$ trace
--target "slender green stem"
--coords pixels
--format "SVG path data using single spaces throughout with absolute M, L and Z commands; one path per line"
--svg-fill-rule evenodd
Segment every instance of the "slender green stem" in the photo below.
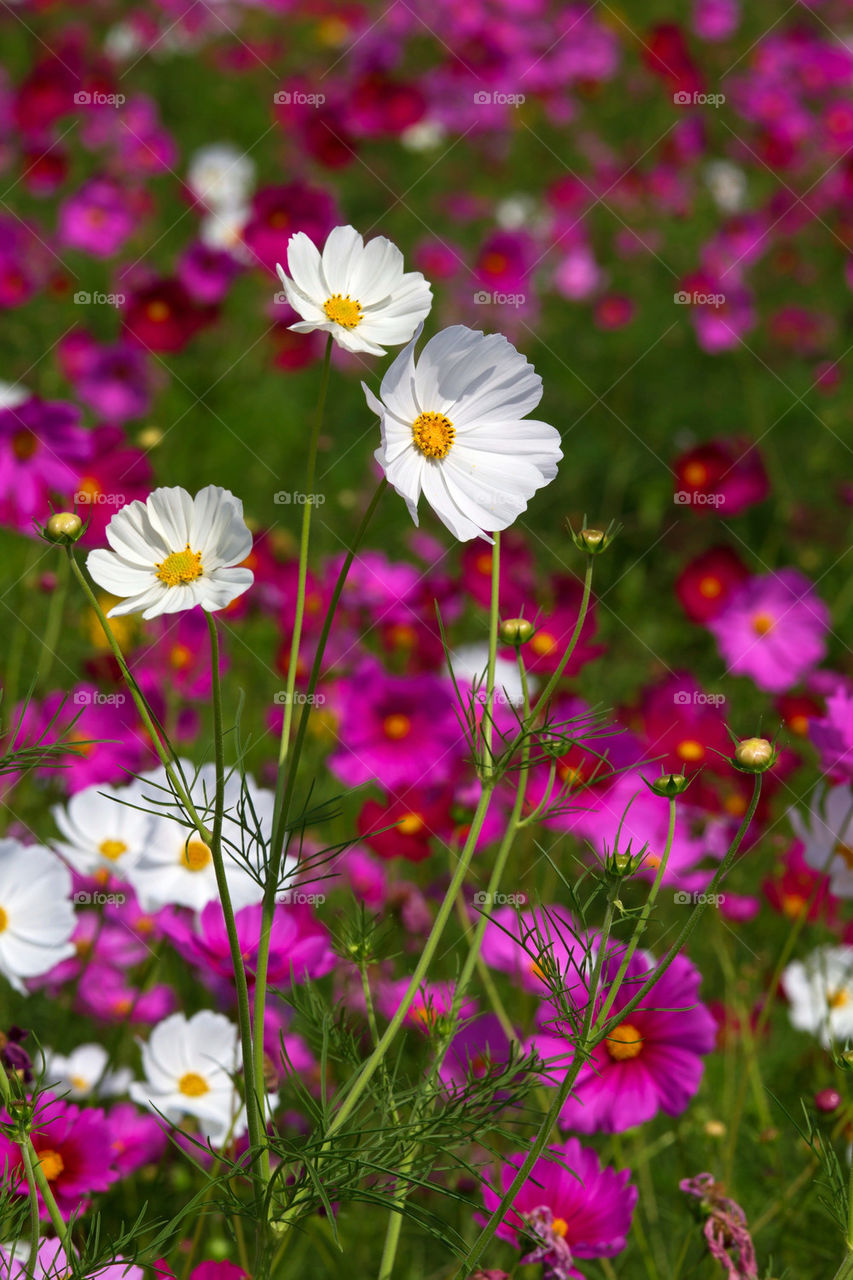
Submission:
M 388 486 L 387 481 L 382 478 L 364 514 L 339 572 L 319 637 L 298 725 L 294 745 L 284 768 L 279 769 L 270 845 L 270 854 L 262 910 L 262 917 L 255 977 L 254 1025 L 263 1025 L 271 930 L 283 854 L 285 834 L 294 792 L 298 766 L 306 735 L 312 697 L 318 684 L 326 647 L 337 608 L 349 571 L 377 508 Z M 262 1041 L 255 1041 L 254 1079 L 256 1091 L 263 1089 L 263 1064 Z M 262 1156 L 262 1176 L 269 1181 L 268 1156 Z
M 286 684 L 283 725 L 279 753 L 279 767 L 283 766 L 289 751 L 296 679 L 304 616 L 311 520 L 315 497 L 316 467 L 319 438 L 322 426 L 329 379 L 332 344 L 333 340 L 331 334 L 327 338 L 322 369 L 319 396 L 313 427 L 308 444 L 308 457 L 306 469 L 306 488 L 303 496 L 299 558 L 297 595 Z
M 238 1019 L 243 1064 L 245 1100 L 251 1152 L 255 1159 L 265 1144 L 264 1092 L 256 1093 L 254 1087 L 252 1029 L 246 973 L 225 866 L 222 841 L 225 795 L 224 735 L 218 633 L 213 615 L 206 613 L 211 650 L 212 693 L 214 727 L 215 795 L 214 817 L 210 850 L 228 939 L 237 995 Z M 263 1040 L 263 1024 L 256 1028 L 258 1039 Z
M 538 713 L 540 707 L 545 707 L 556 689 L 577 644 L 587 615 L 591 593 L 591 589 L 593 573 L 594 557 L 588 556 L 584 579 L 583 594 L 576 624 L 568 646 L 557 668 L 552 674 L 538 698 L 529 718 L 532 723 Z
M 673 842 L 676 818 L 676 803 L 674 797 L 669 797 L 669 826 L 664 851 L 659 863 L 655 878 L 642 912 L 626 948 L 609 993 L 597 1015 L 595 1024 L 596 1028 L 606 1020 L 614 1002 L 645 929 L 659 892 L 663 877 L 665 873 Z
M 73 1260 L 73 1247 L 69 1231 L 63 1219 L 48 1181 L 41 1167 L 38 1155 L 28 1133 L 16 1139 L 26 1166 L 27 1159 L 37 1188 L 41 1195 L 53 1226 L 69 1261 Z M 4 1068 L 0 1064 L 0 1092 L 5 1106 L 10 1115 L 14 1115 L 14 1105 L 10 1085 Z
M 29 1253 L 26 1267 L 28 1276 L 35 1280 L 40 1237 L 40 1225 L 38 1199 L 38 1194 L 35 1179 L 32 1159 L 28 1150 L 25 1145 L 22 1149 L 22 1156 L 27 1180 L 30 1212 L 30 1242 Z
M 402 1204 L 401 1200 L 400 1208 L 392 1209 L 389 1216 L 381 1261 L 377 1280 L 390 1280 L 392 1274 L 403 1221 Z M 401 1175 L 405 1175 L 408 1171 L 405 1167 L 401 1167 Z

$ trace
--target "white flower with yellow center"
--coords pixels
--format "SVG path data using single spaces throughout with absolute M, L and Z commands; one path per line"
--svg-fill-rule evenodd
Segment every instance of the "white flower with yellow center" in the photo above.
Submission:
M 853 898 L 853 788 L 845 785 L 829 787 L 822 799 L 813 801 L 807 817 L 794 808 L 787 812 L 795 835 L 803 842 L 805 862 L 815 870 L 830 876 L 830 892 L 838 897 Z
M 525 418 L 541 400 L 542 382 L 530 364 L 502 335 L 485 335 L 462 326 L 452 326 L 428 341 L 416 362 L 414 351 L 416 337 L 398 356 L 383 377 L 379 400 L 362 384 L 369 406 L 380 416 L 382 443 L 375 455 L 393 488 L 402 496 L 416 525 L 421 492 L 449 531 L 461 541 L 487 536 L 514 523 L 536 491 L 554 478 L 562 455 L 558 430 L 543 422 Z
M 180 1012 L 172 1015 L 154 1027 L 147 1042 L 141 1045 L 145 1081 L 131 1084 L 129 1093 L 134 1102 L 159 1112 L 176 1125 L 185 1116 L 196 1117 L 202 1134 L 218 1147 L 242 1134 L 247 1127 L 245 1109 L 233 1084 L 239 1061 L 237 1027 L 222 1014 L 204 1010 L 187 1020 Z
M 61 961 L 76 953 L 70 939 L 76 925 L 71 899 L 71 872 L 51 850 L 38 845 L 25 847 L 17 839 L 0 839 L 0 971 L 17 991 L 25 993 L 23 981 L 46 973 Z
M 430 286 L 420 272 L 405 272 L 402 251 L 381 235 L 366 243 L 352 226 L 339 226 L 331 231 L 321 253 L 303 231 L 292 235 L 287 246 L 288 275 L 280 264 L 276 267 L 289 304 L 303 319 L 289 327 L 298 332 L 320 330 L 328 333 L 347 351 L 384 355 L 386 346 L 396 346 L 408 341 L 429 312 L 433 301 Z
M 853 1039 L 853 946 L 827 946 L 818 948 L 803 962 L 792 962 L 783 972 L 782 985 L 789 1002 L 789 1016 L 793 1026 L 817 1036 L 827 1049 L 834 1043 L 842 1045 L 849 1039 Z
M 64 806 L 53 807 L 52 814 L 63 839 L 55 842 L 55 848 L 76 872 L 88 876 L 93 875 L 104 881 L 111 875 L 126 880 L 131 866 L 138 861 L 147 842 L 151 821 L 150 815 L 139 810 L 140 796 L 138 784 L 132 783 L 125 787 L 111 787 L 105 784 L 96 784 L 74 794 Z
M 85 1098 L 96 1092 L 103 1097 L 120 1095 L 126 1093 L 133 1077 L 130 1069 L 122 1068 L 115 1072 L 107 1072 L 108 1058 L 107 1050 L 99 1043 L 89 1043 L 77 1047 L 67 1056 L 45 1051 L 42 1087 L 63 1092 L 76 1099 Z
M 144 912 L 155 912 L 169 905 L 183 905 L 199 911 L 219 897 L 211 849 L 177 807 L 163 770 L 156 770 L 139 783 L 142 804 L 155 814 L 140 858 L 128 868 L 128 876 Z M 226 778 L 222 835 L 224 867 L 234 910 L 262 901 L 261 881 L 267 846 L 271 837 L 274 793 L 246 779 L 244 788 L 236 771 Z M 214 822 L 215 768 L 209 764 L 197 770 L 185 760 L 180 763 L 194 806 L 204 826 L 211 830 Z M 284 871 L 292 865 L 292 859 L 287 859 Z
M 110 610 L 108 617 L 140 611 L 146 619 L 199 606 L 210 612 L 223 608 L 253 585 L 253 573 L 239 566 L 252 550 L 252 536 L 244 521 L 242 502 L 228 491 L 212 484 L 193 496 L 179 486 L 154 490 L 145 502 L 137 500 L 120 509 L 106 527 L 106 538 L 113 550 L 93 550 L 87 558 L 87 569 L 96 583 L 121 601 Z

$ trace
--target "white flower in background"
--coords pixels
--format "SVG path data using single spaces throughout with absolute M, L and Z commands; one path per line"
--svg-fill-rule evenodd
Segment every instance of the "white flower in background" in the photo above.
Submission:
M 250 157 L 232 143 L 214 143 L 201 148 L 191 156 L 187 173 L 187 184 L 196 199 L 214 211 L 232 210 L 246 205 L 254 184 L 255 166 Z
M 562 454 L 558 430 L 543 422 L 524 418 L 540 402 L 543 384 L 531 365 L 502 335 L 485 335 L 462 326 L 452 326 L 427 342 L 416 363 L 414 352 L 415 339 L 400 353 L 383 377 L 379 400 L 362 384 L 369 405 L 381 418 L 382 443 L 375 455 L 393 488 L 402 496 L 416 525 L 420 492 L 451 533 L 462 542 L 476 537 L 509 527 L 524 510 L 533 494 L 555 477 Z
M 730 214 L 739 212 L 744 207 L 747 189 L 747 180 L 744 171 L 730 161 L 724 160 L 711 160 L 704 166 L 704 175 L 707 186 L 716 205 L 722 212 Z
M 121 879 L 128 879 L 128 869 L 139 859 L 148 839 L 152 816 L 140 810 L 140 794 L 138 784 L 131 782 L 128 786 L 119 788 L 99 783 L 74 794 L 64 806 L 54 806 L 52 813 L 63 839 L 54 842 L 54 846 L 73 869 L 83 875 L 114 875 Z
M 246 1114 L 233 1081 L 239 1062 L 237 1027 L 225 1015 L 205 1010 L 188 1020 L 178 1012 L 154 1027 L 147 1042 L 141 1045 L 145 1081 L 132 1083 L 129 1096 L 137 1103 L 162 1113 L 167 1119 L 176 1124 L 186 1115 L 195 1117 L 203 1134 L 217 1146 L 222 1146 L 228 1138 L 238 1138 L 247 1128 Z
M 242 233 L 250 217 L 250 206 L 242 205 L 209 211 L 199 223 L 199 237 L 202 243 L 209 248 L 224 250 L 238 261 L 248 264 L 252 262 L 252 255 L 243 242 Z
M 348 351 L 385 355 L 385 347 L 406 343 L 430 311 L 432 300 L 431 288 L 420 272 L 405 272 L 403 254 L 393 243 L 381 235 L 366 243 L 352 226 L 339 226 L 331 231 L 321 254 L 306 233 L 299 232 L 289 238 L 287 253 L 289 277 L 280 264 L 276 267 L 289 304 L 304 318 L 289 328 L 304 333 L 319 330 L 331 334 L 337 343 Z
M 122 601 L 110 610 L 108 617 L 141 611 L 144 619 L 200 606 L 209 612 L 223 608 L 253 585 L 253 572 L 239 566 L 252 550 L 252 536 L 244 521 L 242 502 L 227 490 L 211 484 L 194 497 L 179 486 L 155 489 L 145 502 L 135 500 L 119 510 L 106 527 L 106 537 L 113 551 L 97 549 L 88 554 L 87 569 L 96 583 Z
M 849 1038 L 853 1038 L 853 947 L 845 946 L 817 948 L 804 962 L 793 962 L 783 971 L 782 984 L 789 1003 L 789 1016 L 793 1026 L 816 1035 L 827 1049 L 833 1042 L 842 1044 Z
M 541 218 L 539 205 L 535 198 L 525 193 L 518 193 L 505 197 L 497 202 L 494 211 L 495 220 L 498 226 L 506 230 L 515 230 L 523 228 L 530 228 L 537 223 L 541 223 Z
M 32 393 L 27 389 L 18 384 L 12 384 L 4 382 L 0 382 L 0 409 L 14 408 L 31 397 Z
M 450 665 L 459 688 L 476 685 L 479 699 L 484 702 L 486 697 L 489 650 L 487 644 L 472 644 L 458 649 L 450 654 Z M 517 662 L 498 656 L 495 665 L 495 703 L 503 702 L 519 707 L 523 701 L 523 690 Z M 533 682 L 529 680 L 529 687 L 534 688 Z
M 446 128 L 437 120 L 424 119 L 406 128 L 400 136 L 400 142 L 408 150 L 417 153 L 433 150 L 446 138 Z
M 17 839 L 0 839 L 0 971 L 17 991 L 25 992 L 23 980 L 44 974 L 60 962 L 76 953 L 70 940 L 75 926 L 74 910 L 70 900 L 72 884 L 71 872 L 52 851 L 39 845 L 23 846 Z
M 122 1068 L 115 1072 L 105 1072 L 108 1061 L 107 1050 L 97 1042 L 79 1046 L 66 1056 L 46 1051 L 44 1058 L 44 1077 L 42 1083 L 44 1088 L 58 1090 L 76 1099 L 88 1097 L 94 1092 L 103 1097 L 126 1094 L 133 1077 L 130 1069 Z
M 813 801 L 807 817 L 795 809 L 788 810 L 788 815 L 795 834 L 804 844 L 804 859 L 812 869 L 830 875 L 830 890 L 835 896 L 853 899 L 853 788 L 841 785 L 828 788 L 822 801 Z
M 183 905 L 198 911 L 219 897 L 211 851 L 177 806 L 163 770 L 154 771 L 139 785 L 143 805 L 155 812 L 141 856 L 128 870 L 128 877 L 144 912 L 155 912 L 168 905 Z M 272 827 L 274 793 L 245 778 L 245 790 L 236 771 L 226 777 L 222 838 L 225 870 L 234 910 L 260 902 L 263 896 L 261 884 Z M 181 764 L 197 814 L 208 829 L 213 826 L 215 791 L 215 766 L 207 765 L 198 770 L 184 760 Z M 295 865 L 289 857 L 283 861 L 283 872 Z M 257 879 L 249 872 L 249 866 L 257 871 Z

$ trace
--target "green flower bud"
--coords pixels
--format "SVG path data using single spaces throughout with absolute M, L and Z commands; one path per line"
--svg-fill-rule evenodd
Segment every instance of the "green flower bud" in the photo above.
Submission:
M 751 773 L 761 773 L 771 768 L 776 761 L 778 754 L 772 743 L 766 739 L 754 737 L 740 741 L 735 750 L 733 764 L 741 771 Z
M 503 643 L 517 647 L 527 642 L 533 634 L 534 628 L 531 622 L 523 618 L 512 618 L 504 621 L 500 624 L 499 635 Z
M 77 541 L 83 531 L 83 522 L 78 514 L 70 512 L 61 512 L 53 515 L 48 521 L 44 531 L 46 536 L 52 541 L 68 545 Z
M 683 774 L 668 773 L 664 774 L 650 782 L 644 780 L 651 791 L 657 795 L 671 798 L 681 794 L 687 789 L 690 780 Z

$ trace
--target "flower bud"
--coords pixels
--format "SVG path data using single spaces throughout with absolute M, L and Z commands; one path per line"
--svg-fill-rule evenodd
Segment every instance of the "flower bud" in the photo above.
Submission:
M 645 783 L 653 793 L 660 796 L 671 798 L 681 794 L 686 790 L 689 784 L 689 779 L 683 774 L 668 773 L 664 774 L 650 782 L 644 779 Z
M 597 555 L 606 550 L 618 532 L 620 527 L 612 522 L 605 530 L 594 528 L 587 528 L 585 516 L 582 528 L 576 533 L 568 517 L 564 522 L 564 529 L 569 533 L 578 549 L 589 555 Z
M 512 618 L 504 621 L 500 624 L 499 635 L 503 643 L 517 647 L 527 642 L 533 634 L 534 628 L 531 622 L 523 618 Z
M 836 1110 L 841 1105 L 842 1097 L 839 1091 L 833 1088 L 826 1088 L 817 1092 L 814 1097 L 814 1104 L 817 1110 L 824 1112 L 831 1112 Z
M 49 540 L 67 545 L 77 541 L 83 530 L 83 522 L 78 514 L 71 512 L 61 512 L 53 515 L 48 521 L 44 531 Z
M 741 771 L 752 773 L 760 773 L 765 771 L 773 765 L 777 758 L 777 753 L 771 742 L 763 738 L 749 738 L 739 742 L 735 750 L 733 763 Z

